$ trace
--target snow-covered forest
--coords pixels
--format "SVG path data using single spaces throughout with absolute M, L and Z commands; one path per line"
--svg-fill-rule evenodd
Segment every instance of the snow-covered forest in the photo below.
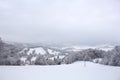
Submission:
M 41 45 L 41 46 L 34 47 L 30 46 L 24 46 L 20 44 L 13 44 L 7 43 L 1 40 L 0 38 L 0 65 L 31 65 L 56 65 L 67 64 L 71 64 L 78 61 L 88 61 L 105 65 L 118 66 L 120 66 L 120 46 L 116 46 L 112 48 L 108 49 L 102 48 L 95 48 L 97 47 L 92 48 L 92 47 L 80 49 L 73 49 L 68 47 L 60 48 L 44 46 Z

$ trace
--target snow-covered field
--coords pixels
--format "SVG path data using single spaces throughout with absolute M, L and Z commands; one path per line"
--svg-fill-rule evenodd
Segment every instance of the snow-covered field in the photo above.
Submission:
M 69 65 L 65 65 L 49 66 L 0 66 L 0 80 L 120 80 L 120 67 L 107 66 L 93 63 L 89 62 L 86 62 L 86 66 L 84 66 L 84 62 L 77 62 Z

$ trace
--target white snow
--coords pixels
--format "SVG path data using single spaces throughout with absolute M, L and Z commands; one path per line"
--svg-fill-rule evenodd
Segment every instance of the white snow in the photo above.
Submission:
M 120 67 L 107 66 L 93 63 L 89 62 L 86 62 L 86 66 L 85 67 L 83 62 L 77 62 L 69 65 L 48 66 L 8 66 L 10 67 L 6 66 L 0 66 L 0 80 L 120 80 Z
M 56 59 L 59 57 L 57 55 L 53 57 Z
M 26 57 L 21 57 L 20 60 L 21 61 L 25 62 L 27 59 Z
M 33 57 L 32 56 L 31 61 L 35 61 L 37 57 Z
M 35 50 L 35 54 L 42 54 L 42 55 L 46 54 L 46 51 L 41 47 L 37 47 L 39 48 L 30 48 L 28 52 L 27 51 L 28 56 L 30 54 Z
M 66 55 L 61 55 L 60 54 L 59 59 L 63 59 L 65 56 Z
M 107 48 L 97 48 L 105 51 L 107 51 L 114 49 L 111 47 L 105 47 Z
M 39 53 L 42 54 L 46 54 L 46 51 L 41 47 L 37 47 L 39 48 L 34 48 L 36 53 L 39 54 Z
M 35 50 L 30 48 L 28 52 L 27 53 L 28 55 L 33 54 L 31 53 Z
M 95 63 L 101 63 L 102 62 L 102 58 L 98 58 L 91 60 Z
M 49 54 L 51 54 L 58 55 L 60 52 L 49 49 L 48 50 Z
M 54 57 L 51 57 L 48 59 L 53 60 L 54 60 Z

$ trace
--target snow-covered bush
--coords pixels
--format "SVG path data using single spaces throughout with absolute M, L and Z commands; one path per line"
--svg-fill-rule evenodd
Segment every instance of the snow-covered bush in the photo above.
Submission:
M 107 52 L 103 59 L 102 64 L 110 65 L 115 66 L 120 66 L 120 46 L 116 46 L 113 50 Z

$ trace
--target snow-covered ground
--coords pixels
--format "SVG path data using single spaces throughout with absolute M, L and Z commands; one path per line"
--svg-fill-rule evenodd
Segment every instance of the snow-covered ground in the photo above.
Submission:
M 93 63 L 89 62 L 86 62 L 86 66 L 84 66 L 84 62 L 77 62 L 69 65 L 65 65 L 49 66 L 0 66 L 0 80 L 120 80 L 120 67 L 107 66 Z

